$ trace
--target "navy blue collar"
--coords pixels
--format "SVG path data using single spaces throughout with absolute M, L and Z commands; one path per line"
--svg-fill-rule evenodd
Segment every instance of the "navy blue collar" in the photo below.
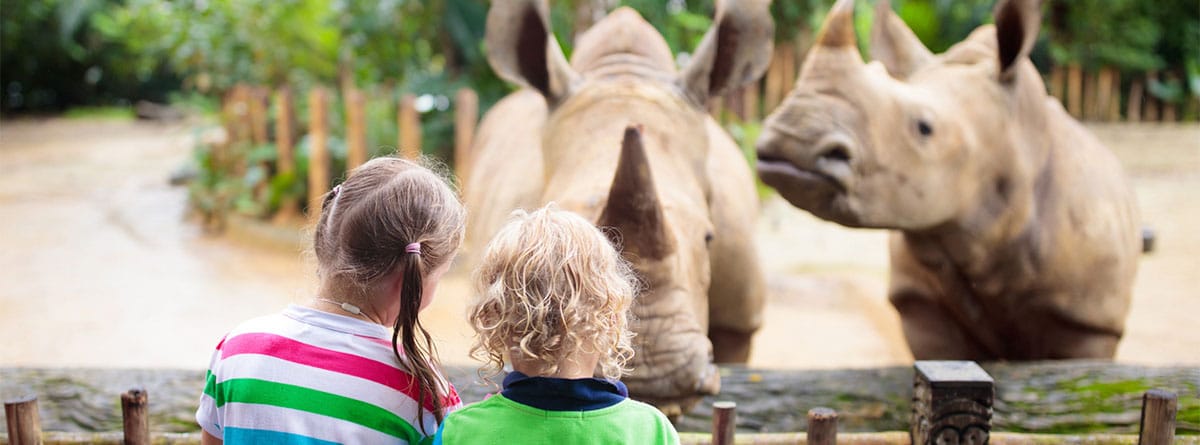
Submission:
M 547 377 L 531 377 L 514 370 L 506 376 L 503 382 L 504 389 L 501 393 L 504 397 L 519 403 L 539 409 L 551 411 L 588 411 L 600 409 L 615 405 L 628 398 L 628 389 L 620 382 L 593 378 L 575 379 L 567 379 Z

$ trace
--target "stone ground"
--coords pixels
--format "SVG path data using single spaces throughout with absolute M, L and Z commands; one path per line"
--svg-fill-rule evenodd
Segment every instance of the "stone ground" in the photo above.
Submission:
M 298 245 L 264 235 L 252 225 L 237 225 L 223 237 L 205 234 L 186 210 L 186 188 L 169 186 L 167 177 L 190 157 L 192 133 L 186 125 L 120 121 L 47 119 L 0 122 L 0 287 L 0 338 L 8 339 L 0 349 L 0 366 L 147 368 L 203 369 L 217 340 L 238 322 L 312 298 L 311 263 Z M 757 242 L 767 267 L 771 293 L 764 328 L 757 338 L 750 365 L 761 368 L 841 369 L 905 365 L 912 361 L 900 333 L 898 319 L 884 297 L 887 261 L 885 232 L 843 229 L 773 199 L 765 203 Z M 1200 126 L 1118 125 L 1092 127 L 1128 166 L 1146 222 L 1158 232 L 1158 251 L 1143 257 L 1125 339 L 1118 350 L 1117 361 L 1131 364 L 1200 366 L 1200 292 L 1196 285 L 1200 272 L 1200 199 Z M 423 316 L 447 364 L 469 365 L 470 332 L 462 318 L 469 291 L 464 270 L 455 270 L 444 282 L 437 299 Z

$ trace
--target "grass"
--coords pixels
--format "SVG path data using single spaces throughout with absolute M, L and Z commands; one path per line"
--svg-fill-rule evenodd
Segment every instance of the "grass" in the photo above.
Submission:
M 136 117 L 131 107 L 105 106 L 90 106 L 88 107 L 80 107 L 68 109 L 63 115 L 66 119 L 101 119 L 124 120 L 132 120 Z

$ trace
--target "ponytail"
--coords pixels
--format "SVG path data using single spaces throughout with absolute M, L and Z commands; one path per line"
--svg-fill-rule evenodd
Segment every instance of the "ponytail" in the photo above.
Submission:
M 441 378 L 437 371 L 436 352 L 430 335 L 422 325 L 418 316 L 423 298 L 423 263 L 419 248 L 419 243 L 412 243 L 407 246 L 403 262 L 403 279 L 401 287 L 401 308 L 393 329 L 392 345 L 395 356 L 402 363 L 408 363 L 415 378 L 418 412 L 418 419 L 422 419 L 426 399 L 430 400 L 435 418 L 438 424 L 442 422 L 444 409 L 441 392 Z M 419 421 L 421 430 L 424 435 L 430 435 L 425 429 L 424 421 Z M 402 349 L 406 354 L 400 354 Z

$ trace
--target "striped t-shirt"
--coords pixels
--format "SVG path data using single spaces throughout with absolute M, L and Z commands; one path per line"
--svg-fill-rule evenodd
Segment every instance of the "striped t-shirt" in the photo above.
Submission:
M 397 362 L 392 350 L 390 329 L 358 319 L 293 305 L 279 314 L 253 319 L 238 326 L 218 344 L 211 361 L 204 390 L 196 416 L 198 423 L 206 432 L 229 443 L 325 444 L 330 443 L 417 443 L 438 431 L 430 398 L 426 397 L 422 419 L 424 431 L 417 423 L 416 379 Z M 463 404 L 448 381 L 449 394 L 442 400 L 448 414 Z

